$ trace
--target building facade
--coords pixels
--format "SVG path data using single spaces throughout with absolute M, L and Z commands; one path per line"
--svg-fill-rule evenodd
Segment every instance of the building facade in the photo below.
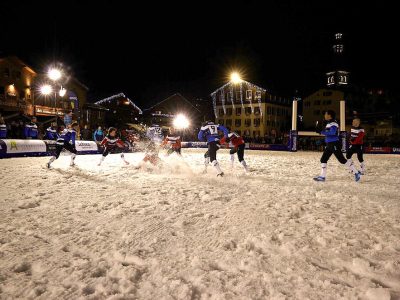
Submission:
M 291 113 L 291 99 L 275 95 L 265 89 L 243 80 L 239 83 L 229 82 L 212 93 L 213 105 L 215 117 L 215 122 L 228 127 L 247 138 L 252 139 L 260 139 L 269 136 L 277 136 L 289 131 L 290 127 Z
M 37 73 L 30 67 L 18 58 L 14 56 L 10 56 L 8 57 L 0 58 L 0 111 L 4 116 L 22 113 L 28 115 L 33 115 L 34 111 L 35 93 L 34 84 Z

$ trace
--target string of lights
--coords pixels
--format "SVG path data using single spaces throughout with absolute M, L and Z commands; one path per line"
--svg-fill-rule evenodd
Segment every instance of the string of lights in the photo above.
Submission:
M 136 105 L 127 97 L 126 97 L 124 93 L 121 93 L 114 95 L 104 99 L 100 100 L 94 103 L 100 105 L 104 103 L 109 103 L 113 100 L 117 98 L 125 98 L 133 107 L 139 111 L 139 114 L 141 114 L 144 112 Z

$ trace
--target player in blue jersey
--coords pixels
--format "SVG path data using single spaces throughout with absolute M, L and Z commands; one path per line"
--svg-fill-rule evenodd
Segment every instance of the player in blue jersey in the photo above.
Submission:
M 207 142 L 208 147 L 208 151 L 204 154 L 205 160 L 205 172 L 207 171 L 207 167 L 210 162 L 216 168 L 217 172 L 217 176 L 223 176 L 224 174 L 222 171 L 216 158 L 216 154 L 220 147 L 220 140 L 219 131 L 223 132 L 225 139 L 229 142 L 228 134 L 228 130 L 223 126 L 209 121 L 204 124 L 201 128 L 198 134 L 198 138 L 200 141 Z
M 71 154 L 71 159 L 70 166 L 74 166 L 75 165 L 74 161 L 77 153 L 77 151 L 75 147 L 76 133 L 78 128 L 78 124 L 77 122 L 73 122 L 70 126 L 70 128 L 68 128 L 64 129 L 58 138 L 56 144 L 56 151 L 54 156 L 52 156 L 47 164 L 47 167 L 50 168 L 51 163 L 58 158 L 62 150 L 64 149 L 70 152 Z
M 57 140 L 58 138 L 57 127 L 57 123 L 53 122 L 50 127 L 49 126 L 46 130 L 46 133 L 44 139 L 49 140 Z
M 345 164 L 347 168 L 351 171 L 355 178 L 356 182 L 360 180 L 361 174 L 355 167 L 352 160 L 347 160 L 344 156 L 341 150 L 341 143 L 339 137 L 339 126 L 335 118 L 335 113 L 333 110 L 329 110 L 325 113 L 324 117 L 326 124 L 324 129 L 316 129 L 317 133 L 319 133 L 325 136 L 325 140 L 326 146 L 320 161 L 321 161 L 321 175 L 314 178 L 315 181 L 325 181 L 327 170 L 327 162 L 333 153 L 337 159 L 341 164 Z

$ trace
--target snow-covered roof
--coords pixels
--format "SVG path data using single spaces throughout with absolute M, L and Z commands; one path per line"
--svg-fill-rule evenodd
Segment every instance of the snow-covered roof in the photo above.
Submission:
M 249 87 L 254 88 L 258 90 L 260 90 L 264 92 L 267 90 L 263 88 L 249 82 L 244 80 L 242 80 L 240 84 L 244 84 L 248 86 Z M 213 92 L 212 91 L 211 96 L 224 89 L 229 86 L 234 85 L 234 83 L 230 82 L 228 82 Z
M 134 104 L 132 100 L 127 97 L 124 93 L 121 93 L 105 98 L 94 103 L 98 105 L 99 105 L 111 102 L 113 100 L 120 98 L 124 98 L 129 101 L 130 105 L 131 105 L 140 112 L 138 113 L 140 114 L 144 113 L 143 112 L 138 106 Z

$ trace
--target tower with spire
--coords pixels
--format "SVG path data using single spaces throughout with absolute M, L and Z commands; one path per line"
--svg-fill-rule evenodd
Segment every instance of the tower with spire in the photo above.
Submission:
M 346 70 L 344 62 L 344 52 L 343 33 L 336 33 L 334 36 L 334 42 L 332 47 L 333 53 L 333 62 L 332 71 L 326 73 L 327 79 L 326 83 L 328 87 L 333 88 L 339 88 L 347 86 L 349 83 L 349 77 L 350 73 Z

